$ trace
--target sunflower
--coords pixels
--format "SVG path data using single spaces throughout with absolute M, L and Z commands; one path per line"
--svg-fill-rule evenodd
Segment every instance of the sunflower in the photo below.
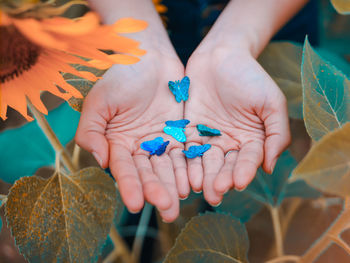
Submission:
M 58 16 L 48 17 L 41 16 L 40 20 L 35 18 L 16 14 L 41 13 L 31 5 L 30 8 L 22 9 L 18 12 L 7 13 L 0 11 L 0 116 L 4 121 L 7 117 L 7 106 L 14 108 L 28 120 L 32 120 L 27 111 L 27 99 L 42 113 L 47 114 L 47 110 L 40 97 L 42 91 L 47 91 L 65 100 L 72 98 L 82 98 L 81 93 L 72 86 L 65 82 L 62 76 L 63 73 L 69 73 L 95 82 L 98 78 L 91 73 L 76 70 L 72 64 L 77 64 L 102 69 L 106 69 L 116 63 L 121 64 L 132 64 L 139 61 L 138 56 L 144 55 L 145 51 L 139 48 L 139 42 L 120 35 L 120 33 L 130 33 L 140 31 L 147 27 L 147 22 L 130 18 L 119 19 L 114 25 L 101 25 L 98 15 L 93 12 L 88 12 L 82 17 L 75 19 L 70 19 Z M 45 6 L 48 14 L 54 14 L 54 8 Z M 106 50 L 113 51 L 107 53 Z
M 167 24 L 168 19 L 165 14 L 168 10 L 168 8 L 164 5 L 162 4 L 162 0 L 153 0 L 153 4 L 154 4 L 156 10 L 159 14 L 160 15 L 164 25 L 165 27 Z

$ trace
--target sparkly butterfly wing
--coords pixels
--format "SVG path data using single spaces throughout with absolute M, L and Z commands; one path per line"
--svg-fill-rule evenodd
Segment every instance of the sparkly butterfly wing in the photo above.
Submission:
M 171 121 L 170 119 L 170 121 L 166 121 L 165 124 L 168 126 L 181 128 L 185 128 L 190 122 L 190 121 L 186 119 L 182 119 L 182 120 Z
M 169 143 L 169 141 L 165 141 L 165 142 L 161 144 L 157 150 L 156 149 L 155 154 L 159 156 L 163 154 L 165 151 Z
M 176 100 L 179 104 L 183 99 L 183 101 L 187 101 L 189 96 L 189 91 L 188 93 L 190 82 L 190 81 L 189 77 L 185 76 L 181 81 L 174 81 L 176 82 L 170 81 L 168 83 L 168 87 L 175 97 Z
M 178 81 L 174 82 L 173 81 L 169 81 L 168 84 L 168 86 L 170 90 L 173 94 L 175 96 L 175 100 L 179 103 L 181 102 L 182 98 L 180 90 L 179 82 Z
M 167 126 L 163 128 L 163 130 L 166 134 L 170 135 L 175 139 L 180 142 L 186 142 L 186 136 L 183 128 L 168 126 Z
M 198 132 L 199 130 L 199 135 L 202 136 L 221 136 L 221 134 L 220 130 L 214 129 L 201 124 L 198 124 L 197 127 Z
M 211 145 L 209 144 L 203 144 L 205 145 L 194 146 L 190 146 L 188 150 L 187 151 L 183 150 L 183 154 L 184 152 L 187 158 L 192 159 L 196 157 L 202 156 L 205 152 L 211 148 Z
M 180 85 L 180 89 L 182 98 L 183 101 L 187 101 L 189 96 L 189 91 L 190 81 L 189 77 L 185 76 L 181 81 L 179 87 Z
M 158 137 L 153 140 L 142 142 L 140 146 L 142 150 L 149 151 L 151 155 L 157 154 L 156 153 L 156 151 L 160 148 L 163 143 L 164 145 L 164 141 L 162 137 Z

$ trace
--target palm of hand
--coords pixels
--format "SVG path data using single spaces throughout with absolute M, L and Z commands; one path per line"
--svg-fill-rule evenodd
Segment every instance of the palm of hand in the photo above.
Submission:
M 193 189 L 200 191 L 203 186 L 204 195 L 208 202 L 213 205 L 219 204 L 224 193 L 230 188 L 234 186 L 238 189 L 244 189 L 254 177 L 257 169 L 263 163 L 264 171 L 271 172 L 276 158 L 289 142 L 288 120 L 286 110 L 286 104 L 283 94 L 268 75 L 253 58 L 243 55 L 234 55 L 223 59 L 218 63 L 214 63 L 207 58 L 197 57 L 191 58 L 186 69 L 186 73 L 191 79 L 190 99 L 185 105 L 185 117 L 191 121 L 188 131 L 188 142 L 186 146 L 208 143 L 212 145 L 211 149 L 203 155 L 202 159 L 199 158 L 188 160 L 188 174 L 190 183 Z M 221 130 L 222 136 L 218 137 L 200 137 L 196 128 L 197 123 Z
M 164 62 L 163 67 L 154 63 L 149 63 L 147 59 L 131 66 L 115 66 L 111 68 L 90 92 L 84 103 L 84 114 L 91 117 L 92 113 L 89 109 L 98 113 L 99 117 L 92 120 L 100 129 L 90 131 L 94 136 L 94 145 L 100 145 L 99 149 L 90 150 L 98 154 L 104 167 L 109 166 L 116 179 L 124 202 L 130 211 L 138 211 L 142 208 L 145 196 L 147 201 L 158 207 L 164 220 L 171 221 L 177 217 L 179 208 L 178 197 L 189 193 L 189 186 L 186 174 L 186 163 L 182 153 L 183 144 L 176 141 L 171 137 L 163 133 L 164 121 L 183 119 L 183 104 L 177 104 L 166 85 L 169 80 L 181 79 L 184 74 L 183 65 L 179 62 L 170 61 Z M 140 148 L 141 143 L 148 140 L 152 140 L 158 136 L 171 141 L 164 155 L 149 157 L 149 153 Z M 87 122 L 80 122 L 78 130 L 77 142 L 85 148 L 87 143 L 89 131 L 84 127 L 89 126 Z M 100 142 L 96 142 L 96 132 L 100 134 Z M 82 137 L 86 138 L 83 142 L 78 139 Z M 84 137 L 78 135 L 84 132 Z

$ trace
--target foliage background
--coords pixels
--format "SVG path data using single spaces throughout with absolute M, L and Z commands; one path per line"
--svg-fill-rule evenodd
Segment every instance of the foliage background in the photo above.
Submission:
M 54 165 L 54 154 L 40 130 L 34 123 L 27 124 L 19 129 L 13 129 L 24 124 L 24 119 L 14 111 L 10 111 L 8 120 L 4 122 L 0 121 L 0 143 L 2 151 L 0 153 L 0 173 L 2 178 L 8 178 L 7 182 L 12 182 L 24 175 L 19 172 L 34 173 L 40 166 Z M 290 198 L 281 205 L 282 222 L 290 223 L 287 230 L 286 223 L 282 223 L 282 228 L 285 239 L 285 249 L 288 254 L 301 254 L 324 232 L 339 213 L 342 207 L 342 198 L 326 194 L 326 198 L 305 201 L 301 202 L 299 198 Z M 267 207 L 263 207 L 251 198 L 240 193 L 232 192 L 225 197 L 225 201 L 217 210 L 235 213 L 246 222 L 250 243 L 249 258 L 251 262 L 261 262 L 261 258 L 271 258 L 274 254 L 274 238 L 270 215 Z M 349 59 L 350 34 L 348 29 L 350 24 L 350 17 L 337 14 L 330 4 L 328 0 L 320 1 L 319 34 L 319 52 L 349 76 L 350 72 L 348 64 L 341 60 L 342 57 Z M 205 203 L 200 195 L 193 194 L 188 200 L 182 202 L 181 215 L 174 224 L 164 224 L 153 212 L 147 233 L 148 237 L 143 250 L 143 262 L 156 262 L 164 256 L 173 245 L 176 237 L 184 226 L 188 219 L 206 210 L 214 210 Z M 68 150 L 73 151 L 72 139 L 74 135 L 79 115 L 56 97 L 45 94 L 44 102 L 51 110 L 48 120 L 53 115 L 51 125 L 57 129 L 62 129 L 58 133 L 62 142 L 68 145 Z M 312 143 L 306 131 L 302 120 L 298 119 L 301 114 L 300 108 L 290 121 L 293 135 L 293 143 L 289 149 L 290 155 L 298 161 L 302 160 Z M 0 262 L 24 262 L 13 242 L 8 229 L 4 225 L 0 234 Z M 118 228 L 123 236 L 131 243 L 140 215 L 131 215 L 125 212 Z M 317 262 L 350 262 L 350 256 L 334 244 Z M 83 152 L 80 157 L 82 167 L 98 165 L 89 154 Z M 51 168 L 42 168 L 36 174 L 47 178 L 52 172 Z M 0 193 L 7 194 L 10 185 L 1 180 Z M 346 231 L 342 236 L 346 242 L 350 242 L 350 231 Z M 68 16 L 73 16 L 85 10 L 69 10 Z M 29 146 L 24 138 L 28 136 L 34 139 Z M 104 254 L 111 250 L 111 242 L 107 243 Z M 16 167 L 17 174 L 10 170 L 11 167 Z M 38 156 L 46 163 L 37 162 Z M 4 221 L 3 207 L 0 214 Z M 336 53 L 340 56 L 334 56 L 332 52 Z M 241 200 L 247 200 L 242 205 Z M 241 195 L 238 200 L 237 195 Z

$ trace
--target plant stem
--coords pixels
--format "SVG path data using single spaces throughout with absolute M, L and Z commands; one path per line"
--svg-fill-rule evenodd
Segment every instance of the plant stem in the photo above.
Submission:
M 72 159 L 72 162 L 74 166 L 74 167 L 78 167 L 78 169 L 80 165 L 79 164 L 79 160 L 81 149 L 75 142 L 74 147 Z
M 133 259 L 129 249 L 126 244 L 122 237 L 119 234 L 117 230 L 114 225 L 112 225 L 110 233 L 110 238 L 111 238 L 114 245 L 114 249 L 113 250 L 107 257 L 103 262 L 104 263 L 110 263 L 115 262 L 118 257 L 121 256 L 124 258 L 124 262 L 130 263 L 135 262 Z
M 283 218 L 282 216 L 282 235 L 283 239 L 284 239 L 287 233 L 290 223 L 294 216 L 297 210 L 298 210 L 302 203 L 302 199 L 301 198 L 297 198 L 293 200 L 292 200 L 290 205 L 286 208 L 288 209 L 286 214 Z
M 69 155 L 66 151 L 65 149 L 58 139 L 56 135 L 50 126 L 46 119 L 44 115 L 35 108 L 29 100 L 27 100 L 27 103 L 31 112 L 32 112 L 39 126 L 42 130 L 46 136 L 57 154 L 61 154 L 62 159 L 63 163 L 65 166 L 70 172 L 70 173 L 74 173 L 76 170 L 73 164 Z
M 279 215 L 279 207 L 268 206 L 271 216 L 273 224 L 275 240 L 276 248 L 276 254 L 278 257 L 282 257 L 284 255 L 283 242 L 283 238 L 280 220 Z
M 300 259 L 300 263 L 310 263 L 316 260 L 331 244 L 334 240 L 334 237 L 338 237 L 349 225 L 350 217 L 350 199 L 348 196 L 345 200 L 345 204 L 343 210 L 338 217 L 332 224 L 328 229 L 305 253 Z
M 334 243 L 336 243 L 339 247 L 343 248 L 350 256 L 350 247 L 341 237 L 337 236 L 335 237 L 330 237 L 332 238 Z
M 298 262 L 300 259 L 300 257 L 295 255 L 283 255 L 285 256 L 278 257 L 271 260 L 266 261 L 265 263 L 277 263 L 289 261 Z
M 141 255 L 143 243 L 147 230 L 148 225 L 152 214 L 153 206 L 148 203 L 146 203 L 141 215 L 140 221 L 137 229 L 135 238 L 132 249 L 132 255 L 133 255 L 136 262 L 139 262 L 139 259 Z

